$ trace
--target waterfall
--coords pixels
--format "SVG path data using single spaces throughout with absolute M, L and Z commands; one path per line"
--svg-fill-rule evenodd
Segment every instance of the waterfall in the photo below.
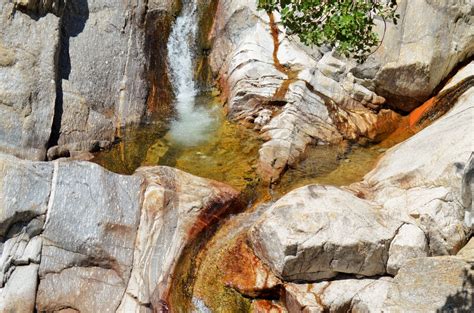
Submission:
M 177 117 L 172 121 L 169 133 L 169 138 L 182 145 L 190 146 L 198 144 L 207 139 L 209 133 L 209 129 L 214 120 L 208 111 L 204 108 L 196 106 L 196 98 L 198 91 L 194 78 L 194 55 L 195 41 L 198 28 L 197 0 L 189 0 L 183 3 L 183 8 L 181 13 L 177 18 L 172 28 L 167 46 L 168 52 L 168 62 L 171 81 L 176 98 L 175 104 L 177 113 Z

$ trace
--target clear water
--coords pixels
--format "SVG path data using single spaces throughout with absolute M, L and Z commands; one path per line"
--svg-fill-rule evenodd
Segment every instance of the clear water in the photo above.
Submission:
M 198 21 L 197 6 L 196 0 L 193 0 L 189 3 L 185 4 L 181 13 L 176 20 L 171 31 L 167 46 L 168 52 L 168 63 L 170 71 L 171 82 L 176 96 L 175 107 L 178 115 L 172 120 L 170 127 L 168 136 L 171 141 L 175 141 L 177 144 L 187 146 L 195 146 L 207 140 L 211 134 L 212 126 L 216 124 L 216 118 L 206 107 L 196 106 L 196 96 L 199 94 L 194 77 L 194 55 Z

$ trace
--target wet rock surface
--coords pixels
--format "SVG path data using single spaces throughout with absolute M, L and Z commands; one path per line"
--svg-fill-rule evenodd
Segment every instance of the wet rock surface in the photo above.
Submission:
M 146 186 L 139 227 L 135 247 L 133 268 L 127 290 L 118 312 L 137 312 L 166 309 L 166 300 L 169 296 L 174 269 L 186 246 L 195 240 L 200 233 L 230 211 L 236 200 L 239 193 L 227 185 L 197 177 L 175 169 L 166 167 L 145 168 L 138 169 L 137 174 L 145 179 Z
M 234 1 L 227 1 L 227 14 L 217 15 L 214 32 L 215 41 L 211 56 L 211 66 L 220 76 L 220 82 L 226 98 L 230 118 L 241 121 L 258 130 L 266 141 L 260 151 L 259 171 L 262 178 L 269 182 L 276 182 L 287 167 L 297 164 L 308 145 L 319 144 L 337 143 L 345 139 L 357 140 L 362 137 L 374 139 L 393 127 L 398 118 L 397 114 L 381 109 L 385 100 L 357 82 L 349 70 L 352 65 L 330 52 L 323 54 L 316 50 L 309 52 L 292 38 L 287 37 L 278 23 L 277 17 L 256 10 L 254 3 L 238 3 Z M 381 129 L 378 123 L 382 119 L 386 129 Z M 228 49 L 226 54 L 222 49 Z

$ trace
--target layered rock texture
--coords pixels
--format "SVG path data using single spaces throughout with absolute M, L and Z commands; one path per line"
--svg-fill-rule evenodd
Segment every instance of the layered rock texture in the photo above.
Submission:
M 433 91 L 456 65 L 472 56 L 474 50 L 472 29 L 473 21 L 471 4 L 463 2 L 455 4 L 450 1 L 399 1 L 399 11 L 403 17 L 399 26 L 387 23 L 384 39 L 380 48 L 365 64 L 359 65 L 325 48 L 310 49 L 298 43 L 297 39 L 286 35 L 278 22 L 279 18 L 256 10 L 255 0 L 240 1 L 226 0 L 219 2 L 213 33 L 214 43 L 210 58 L 212 67 L 219 79 L 231 118 L 245 122 L 259 131 L 266 142 L 260 149 L 259 171 L 263 179 L 269 182 L 275 182 L 288 166 L 296 166 L 308 145 L 336 143 L 342 140 L 377 141 L 391 131 L 400 117 L 387 107 L 408 112 L 429 98 Z M 426 12 L 431 12 L 435 19 L 420 17 Z
M 22 161 L 12 156 L 0 155 L 0 231 L 1 248 L 0 269 L 0 311 L 5 312 L 54 312 L 65 309 L 80 312 L 152 312 L 166 308 L 166 298 L 174 267 L 184 247 L 195 239 L 203 229 L 230 210 L 238 193 L 224 184 L 196 177 L 174 169 L 165 167 L 142 168 L 133 176 L 124 176 L 111 173 L 92 163 L 57 161 L 50 163 Z
M 472 309 L 474 282 L 472 278 L 472 252 L 468 245 L 455 257 L 434 257 L 455 254 L 465 245 L 472 233 L 470 220 L 472 208 L 472 170 L 474 119 L 474 63 L 470 63 L 456 74 L 439 94 L 444 96 L 454 89 L 463 90 L 451 102 L 452 108 L 448 113 L 406 141 L 387 151 L 374 170 L 365 176 L 363 181 L 344 188 L 310 185 L 292 191 L 273 204 L 249 232 L 255 253 L 271 267 L 274 273 L 285 281 L 310 282 L 337 276 L 337 280 L 305 285 L 286 284 L 287 302 L 293 312 L 339 311 L 349 308 L 357 311 L 366 308 L 370 311 L 399 312 L 409 311 L 424 312 L 454 308 Z M 438 115 L 434 112 L 443 108 L 441 97 L 438 103 L 423 113 L 418 121 Z M 380 281 L 369 277 L 394 274 L 395 279 L 385 278 Z M 353 274 L 360 279 L 351 281 L 340 274 Z M 363 291 L 369 286 L 375 290 L 368 292 Z
M 165 55 L 167 36 L 176 6 L 173 1 L 58 1 L 19 0 L 1 2 L 0 61 L 0 110 L 2 117 L 0 128 L 0 150 L 23 158 L 39 160 L 71 155 L 78 151 L 87 151 L 107 146 L 112 142 L 120 127 L 140 122 L 155 111 L 160 99 L 157 95 L 169 89 L 157 68 L 167 69 L 161 56 Z M 164 64 L 156 64 L 156 59 Z

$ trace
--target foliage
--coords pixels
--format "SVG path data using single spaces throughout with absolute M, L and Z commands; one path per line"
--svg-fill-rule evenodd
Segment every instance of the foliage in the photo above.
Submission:
M 342 54 L 354 57 L 363 62 L 373 49 L 380 41 L 374 29 L 376 16 L 384 21 L 391 20 L 396 24 L 399 17 L 395 12 L 397 4 L 395 0 L 258 0 L 258 8 L 270 12 L 275 11 L 281 13 L 282 23 L 290 34 L 296 34 L 305 45 L 327 45 L 335 47 Z

